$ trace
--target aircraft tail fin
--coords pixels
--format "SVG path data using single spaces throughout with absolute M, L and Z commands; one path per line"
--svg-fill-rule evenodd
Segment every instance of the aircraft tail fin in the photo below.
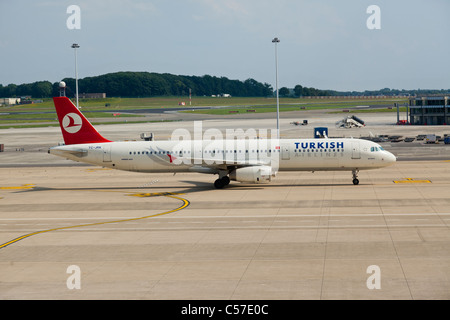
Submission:
M 90 143 L 101 143 L 112 142 L 112 141 L 105 139 L 92 125 L 88 120 L 70 100 L 68 97 L 54 97 L 53 100 L 59 121 L 62 134 L 66 145 Z

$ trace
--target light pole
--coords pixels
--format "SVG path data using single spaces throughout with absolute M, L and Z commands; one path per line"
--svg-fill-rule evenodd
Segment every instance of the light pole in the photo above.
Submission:
M 279 118 L 279 99 L 278 80 L 278 68 L 277 49 L 277 45 L 280 41 L 277 37 L 272 40 L 272 43 L 275 43 L 275 55 L 276 73 L 276 91 L 277 109 L 277 139 L 281 138 L 280 137 Z
M 77 63 L 77 51 L 76 49 L 80 47 L 78 44 L 74 43 L 71 47 L 74 49 L 75 49 L 75 66 L 76 84 L 76 104 L 77 108 L 79 108 L 78 95 L 78 80 Z

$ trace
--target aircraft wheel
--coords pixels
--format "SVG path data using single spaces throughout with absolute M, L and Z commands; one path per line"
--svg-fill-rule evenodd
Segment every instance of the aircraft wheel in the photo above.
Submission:
M 353 178 L 353 183 L 354 185 L 358 185 L 359 184 L 359 180 L 355 178 L 354 180 Z
M 222 180 L 222 181 L 224 185 L 224 186 L 229 185 L 230 181 L 230 178 L 227 176 L 222 177 L 220 180 Z
M 225 185 L 224 181 L 221 179 L 217 179 L 216 181 L 215 179 L 214 186 L 217 189 L 222 189 Z

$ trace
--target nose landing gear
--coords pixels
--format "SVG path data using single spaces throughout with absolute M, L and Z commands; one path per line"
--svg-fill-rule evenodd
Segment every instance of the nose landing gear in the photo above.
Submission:
M 358 181 L 357 175 L 359 172 L 359 170 L 357 169 L 353 170 L 352 171 L 353 183 L 354 185 L 358 185 L 359 183 L 359 179 Z

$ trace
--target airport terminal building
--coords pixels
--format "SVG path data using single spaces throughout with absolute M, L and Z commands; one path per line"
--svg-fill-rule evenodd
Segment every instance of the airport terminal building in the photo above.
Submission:
M 432 95 L 430 96 L 412 97 L 409 99 L 410 117 L 410 124 L 415 125 L 445 125 L 450 124 L 450 96 L 441 96 Z

